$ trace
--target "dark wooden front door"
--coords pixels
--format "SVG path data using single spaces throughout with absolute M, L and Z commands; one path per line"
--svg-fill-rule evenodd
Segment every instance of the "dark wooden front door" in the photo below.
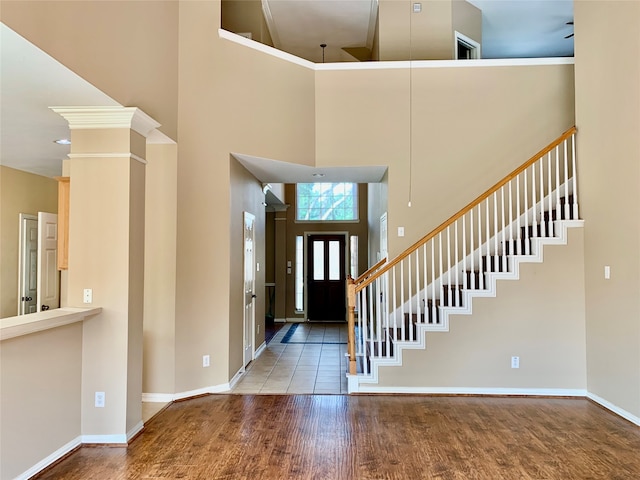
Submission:
M 308 319 L 318 321 L 345 321 L 346 317 L 345 262 L 345 237 L 341 235 L 308 235 L 307 240 L 307 295 Z

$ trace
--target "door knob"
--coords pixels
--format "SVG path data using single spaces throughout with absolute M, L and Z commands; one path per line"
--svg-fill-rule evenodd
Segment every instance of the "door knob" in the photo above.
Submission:
M 42 305 L 41 308 L 42 311 L 45 311 L 50 309 L 51 308 L 47 305 Z
M 257 295 L 256 294 L 252 294 L 251 298 L 257 298 Z
M 22 301 L 32 301 L 32 297 L 28 296 L 26 297 L 22 297 Z

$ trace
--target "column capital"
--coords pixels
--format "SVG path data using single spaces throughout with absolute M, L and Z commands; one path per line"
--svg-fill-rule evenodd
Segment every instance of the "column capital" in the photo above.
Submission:
M 69 124 L 70 130 L 79 129 L 108 129 L 127 128 L 131 129 L 145 137 L 160 126 L 160 124 L 137 107 L 105 106 L 96 107 L 86 106 L 73 106 L 67 107 L 63 106 L 49 107 L 49 108 L 63 117 Z

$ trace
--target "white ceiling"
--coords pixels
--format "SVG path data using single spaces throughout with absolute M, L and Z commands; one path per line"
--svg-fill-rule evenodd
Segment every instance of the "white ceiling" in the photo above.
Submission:
M 261 0 L 275 47 L 317 63 L 322 62 L 322 49 L 319 45 L 325 43 L 325 62 L 355 61 L 353 57 L 341 50 L 346 47 L 372 47 L 378 4 L 378 0 Z M 573 39 L 564 39 L 574 28 L 565 24 L 573 19 L 573 0 L 468 0 L 483 12 L 482 58 L 524 58 L 573 56 Z M 413 3 L 420 3 L 420 0 L 407 1 L 407 9 Z
M 0 164 L 10 167 L 50 177 L 61 175 L 62 160 L 66 158 L 69 151 L 69 146 L 54 144 L 55 139 L 69 138 L 68 123 L 59 115 L 50 110 L 49 106 L 118 106 L 117 102 L 87 82 L 3 24 L 0 24 L 0 96 L 1 100 L 0 117 L 1 127 L 0 138 Z

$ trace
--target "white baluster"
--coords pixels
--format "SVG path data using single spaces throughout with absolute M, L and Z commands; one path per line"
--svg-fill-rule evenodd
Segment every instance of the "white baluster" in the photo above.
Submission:
M 478 248 L 480 257 L 480 261 L 482 264 L 483 251 L 482 244 L 483 246 L 482 235 L 482 230 L 481 205 L 478 205 L 478 213 L 477 217 L 478 223 Z M 480 274 L 478 282 L 479 284 L 479 289 L 484 289 L 484 275 Z M 487 270 L 489 270 L 489 266 L 488 264 L 489 260 L 488 255 L 488 251 L 486 260 L 487 264 Z
M 486 234 L 485 241 L 486 247 L 487 261 L 496 261 L 492 254 L 491 256 L 490 249 L 490 236 L 491 238 L 489 219 L 490 221 L 489 196 L 484 200 L 485 206 L 485 220 Z M 497 255 L 497 252 L 494 253 Z
M 397 308 L 397 296 L 395 266 L 391 269 L 392 275 L 392 289 L 393 293 L 392 300 L 394 320 L 394 337 L 397 342 L 398 339 L 398 325 L 397 317 L 398 313 Z M 400 321 L 402 333 L 403 329 L 404 322 Z
M 493 195 L 493 207 L 494 205 L 493 211 L 494 233 L 494 251 L 495 261 L 498 262 L 499 250 L 498 225 L 499 225 L 497 191 L 495 191 Z
M 462 221 L 462 250 L 463 248 L 462 256 L 463 266 L 462 264 L 463 274 L 463 288 L 466 289 L 468 288 L 467 260 L 466 247 L 466 214 L 464 214 L 461 219 Z
M 424 307 L 424 317 L 422 321 L 424 323 L 428 321 L 428 293 L 427 288 L 428 284 L 427 265 L 427 245 L 426 242 L 423 246 L 423 281 L 424 289 L 423 293 Z
M 573 220 L 579 220 L 578 203 L 577 177 L 576 162 L 576 153 L 575 134 L 571 135 L 572 143 L 572 172 L 573 194 Z
M 474 264 L 475 260 L 474 237 L 475 237 L 474 232 L 474 214 L 473 216 L 474 209 L 472 208 L 469 213 L 470 213 L 470 220 L 469 224 L 470 232 L 470 251 L 472 256 L 471 265 L 471 288 L 476 290 L 475 268 Z M 478 259 L 479 263 L 478 271 L 481 271 L 481 259 L 479 255 Z
M 560 171 L 559 150 L 559 146 L 555 146 L 555 172 L 556 182 L 555 186 L 556 192 L 556 221 L 560 220 L 562 217 L 561 213 L 560 192 Z
M 514 247 L 513 242 L 513 226 L 514 222 L 513 211 L 513 206 L 512 179 L 509 182 L 509 190 L 508 194 L 509 200 L 509 239 L 508 250 L 510 254 L 514 254 L 513 247 Z
M 421 315 L 422 309 L 420 300 L 421 300 L 420 278 L 419 257 L 419 249 L 417 249 L 415 255 L 416 263 L 415 267 L 416 285 L 416 295 L 417 299 L 416 314 L 416 323 L 421 322 Z M 413 332 L 413 327 L 412 330 Z
M 405 334 L 405 326 L 406 322 L 404 304 L 405 304 L 404 285 L 404 261 L 400 261 L 400 298 L 401 320 L 401 338 L 403 341 L 407 338 Z
M 538 237 L 537 230 L 537 208 L 536 193 L 537 193 L 535 163 L 531 165 L 532 171 L 531 179 L 532 183 L 532 204 L 533 208 L 532 229 L 532 237 Z
M 408 324 L 409 336 L 409 340 L 413 340 L 413 309 L 412 281 L 412 270 L 411 259 L 412 253 L 406 259 L 407 264 L 408 268 L 408 277 L 407 275 L 408 283 L 408 301 L 409 319 Z
M 528 215 L 528 180 L 527 169 L 525 169 L 523 173 L 524 189 L 524 236 L 524 244 L 525 242 L 524 252 L 525 256 L 530 254 L 529 228 Z
M 453 305 L 452 298 L 451 290 L 452 286 L 451 285 L 452 281 L 451 268 L 451 249 L 450 230 L 450 226 L 447 226 L 446 230 L 447 234 L 447 280 L 448 284 L 447 289 L 447 297 L 448 301 L 446 305 L 451 306 Z
M 442 243 L 442 232 L 438 233 L 439 243 L 439 274 L 440 296 L 440 301 L 442 306 L 445 306 L 444 299 L 443 270 L 443 266 Z
M 515 255 L 522 254 L 521 237 L 521 223 L 520 216 L 521 218 L 520 199 L 520 175 L 518 175 L 515 180 L 516 180 L 516 233 L 516 245 L 514 251 Z
M 548 219 L 547 224 L 547 236 L 551 236 L 553 214 L 552 197 L 552 170 L 551 155 L 551 151 L 547 154 L 548 164 L 547 174 L 548 184 L 548 208 L 547 215 Z
M 568 178 L 568 161 L 567 142 L 567 138 L 563 142 L 564 164 L 564 194 L 565 198 L 564 203 L 564 219 L 570 219 L 569 204 L 569 193 L 568 189 L 569 185 Z
M 431 319 L 434 324 L 437 320 L 436 311 L 437 307 L 436 302 L 436 290 L 435 261 L 435 240 L 433 237 L 430 241 L 431 245 L 431 293 L 432 309 L 431 313 L 432 315 Z
M 501 206 L 502 214 L 501 223 L 502 239 L 503 245 L 506 240 L 505 236 L 506 234 L 505 230 L 506 226 L 505 213 L 505 204 L 504 185 L 500 188 L 501 194 Z M 507 261 L 506 252 L 503 247 L 502 256 L 503 254 L 502 263 L 503 269 L 506 270 Z
M 458 294 L 460 284 L 459 279 L 459 267 L 458 269 L 459 261 L 458 234 L 458 220 L 454 224 L 454 260 L 455 280 L 456 298 L 455 305 L 459 300 L 459 292 Z
M 541 236 L 546 236 L 546 223 L 544 219 L 544 201 L 545 197 L 544 192 L 544 184 L 545 186 L 544 177 L 544 156 L 538 160 L 539 165 L 540 185 L 540 213 L 541 217 L 540 224 Z

